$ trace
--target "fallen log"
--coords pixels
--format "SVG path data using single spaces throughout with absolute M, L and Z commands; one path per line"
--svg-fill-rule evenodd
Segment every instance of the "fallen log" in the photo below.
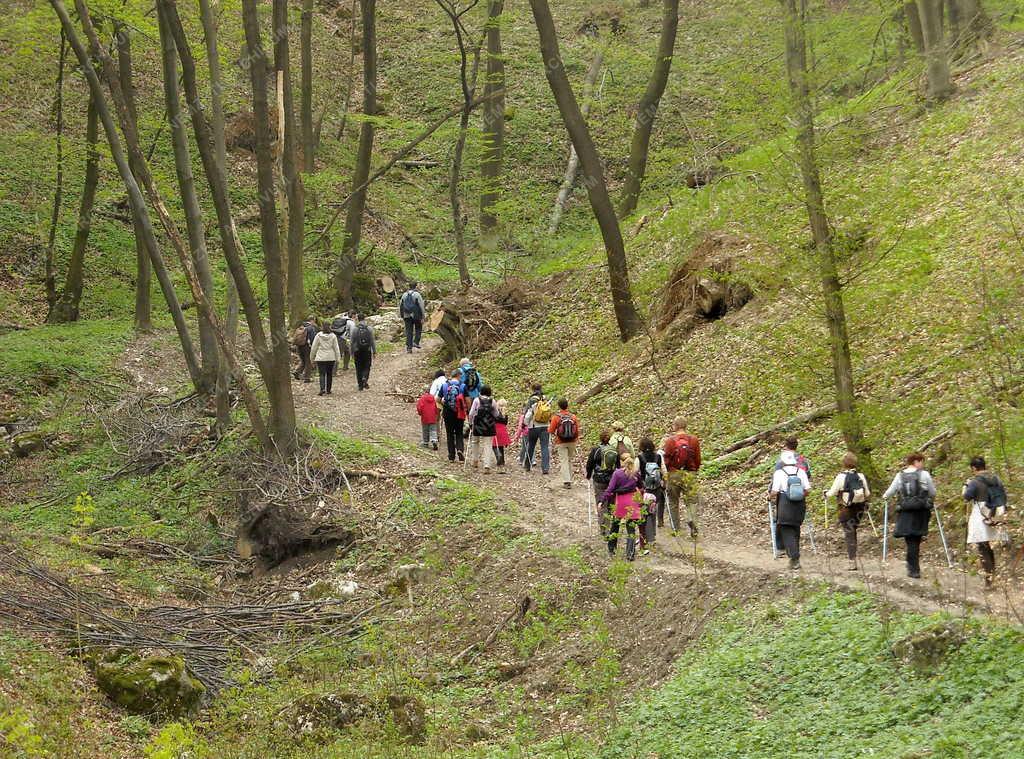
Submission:
M 582 405 L 587 401 L 607 390 L 612 390 L 620 385 L 625 377 L 620 373 L 599 381 L 579 396 L 574 402 L 577 406 Z
M 948 429 L 934 436 L 917 448 L 917 451 L 924 452 L 935 445 L 948 439 L 954 436 L 956 430 Z
M 725 447 L 719 456 L 714 459 L 709 463 L 719 463 L 726 459 L 733 453 L 761 442 L 780 432 L 833 415 L 836 411 L 836 404 L 833 403 L 790 418 L 771 427 L 734 442 Z
M 493 644 L 503 629 L 514 621 L 518 624 L 524 619 L 532 605 L 532 598 L 527 595 L 521 598 L 514 609 L 501 621 L 496 626 L 482 642 L 473 642 L 453 657 L 451 661 L 451 666 L 457 666 L 464 661 L 473 659 Z

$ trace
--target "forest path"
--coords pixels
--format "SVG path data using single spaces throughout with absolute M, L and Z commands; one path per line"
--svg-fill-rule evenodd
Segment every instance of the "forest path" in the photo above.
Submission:
M 572 489 L 563 489 L 554 460 L 549 477 L 520 468 L 515 451 L 510 453 L 507 473 L 485 475 L 446 461 L 443 430 L 439 452 L 422 449 L 419 419 L 407 397 L 419 397 L 440 365 L 435 356 L 440 340 L 426 335 L 421 350 L 408 355 L 402 346 L 378 356 L 373 365 L 369 390 L 357 391 L 353 368 L 336 376 L 332 396 L 319 397 L 316 376 L 310 384 L 294 383 L 296 407 L 306 423 L 392 448 L 409 469 L 434 470 L 441 477 L 453 477 L 493 491 L 513 506 L 522 529 L 542 533 L 548 541 L 560 546 L 578 545 L 592 549 L 602 546 L 596 523 L 588 524 L 589 486 L 576 465 Z M 870 591 L 907 610 L 930 613 L 942 610 L 961 614 L 965 608 L 1020 623 L 1017 613 L 1024 610 L 1024 597 L 999 589 L 986 593 L 981 578 L 938 565 L 922 555 L 922 579 L 914 581 L 905 576 L 902 541 L 890 542 L 890 559 L 884 564 L 876 548 L 865 549 L 859 571 L 849 571 L 838 526 L 823 534 L 819 524 L 816 534 L 818 553 L 812 551 L 805 526 L 802 544 L 802 571 L 790 571 L 785 560 L 772 559 L 766 524 L 763 536 L 752 544 L 746 536 L 729 535 L 728 525 L 716 524 L 695 543 L 687 538 L 671 536 L 667 529 L 659 532 L 655 549 L 637 561 L 655 573 L 669 577 L 716 571 L 722 565 L 781 578 L 822 581 L 846 589 Z M 510 407 L 517 407 L 518 399 L 510 402 Z

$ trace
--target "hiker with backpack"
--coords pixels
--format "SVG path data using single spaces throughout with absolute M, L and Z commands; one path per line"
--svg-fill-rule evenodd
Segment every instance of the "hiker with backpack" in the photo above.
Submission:
M 407 353 L 412 353 L 414 347 L 419 350 L 421 341 L 423 321 L 426 311 L 425 301 L 417 289 L 419 283 L 412 281 L 405 293 L 401 296 L 399 309 L 400 315 L 404 322 Z
M 494 464 L 493 442 L 496 435 L 497 415 L 497 410 L 492 397 L 492 392 L 489 386 L 485 385 L 480 389 L 480 394 L 473 402 L 469 412 L 467 420 L 471 431 L 471 435 L 468 456 L 468 461 L 476 470 L 482 464 L 484 473 L 490 473 Z
M 927 536 L 936 490 L 932 477 L 924 468 L 924 455 L 918 451 L 906 456 L 905 466 L 895 477 L 882 498 L 886 500 L 898 495 L 896 527 L 893 534 L 895 538 L 904 538 L 906 542 L 906 562 L 908 578 L 920 579 L 920 546 L 923 539 Z
M 810 489 L 810 482 L 806 472 L 798 466 L 795 452 L 787 450 L 783 452 L 781 461 L 782 466 L 774 471 L 769 496 L 776 510 L 775 541 L 776 546 L 782 546 L 789 558 L 789 569 L 800 570 L 800 540 L 801 530 L 806 514 L 806 497 Z
M 595 507 L 600 509 L 599 516 L 599 527 L 602 535 L 607 535 L 609 523 L 609 511 L 604 504 L 604 494 L 617 466 L 619 459 L 619 455 L 615 448 L 610 445 L 611 430 L 603 430 L 600 435 L 600 443 L 592 448 L 588 455 L 586 467 L 586 479 L 591 481 L 594 497 Z
M 468 401 L 473 401 L 481 394 L 481 390 L 484 384 L 484 380 L 479 371 L 467 357 L 460 360 L 459 370 L 459 378 L 463 386 L 464 392 Z
M 550 436 L 549 427 L 553 415 L 549 399 L 545 396 L 541 384 L 533 384 L 532 393 L 524 409 L 524 422 L 527 428 L 527 450 L 523 464 L 526 471 L 532 471 L 535 450 L 539 442 L 541 453 L 541 467 L 543 475 L 548 475 L 550 467 Z
M 463 424 L 468 414 L 467 406 L 458 370 L 452 370 L 448 380 L 441 388 L 438 395 L 441 402 L 441 411 L 445 429 L 448 458 L 449 462 L 454 462 L 457 456 L 459 461 L 465 461 L 464 450 L 464 429 Z
M 842 528 L 849 562 L 849 571 L 858 570 L 857 559 L 858 542 L 857 530 L 867 508 L 870 495 L 870 489 L 865 475 L 857 470 L 858 460 L 856 454 L 847 451 L 842 458 L 842 470 L 836 476 L 830 489 L 825 492 L 825 498 L 837 498 L 839 507 L 838 514 L 838 522 Z M 796 464 L 799 468 L 799 459 Z
M 352 356 L 355 366 L 357 384 L 360 391 L 369 388 L 369 377 L 374 357 L 376 353 L 376 343 L 373 329 L 366 321 L 365 314 L 357 314 L 355 321 L 350 321 L 348 338 L 351 345 Z
M 351 352 L 348 340 L 348 326 L 349 320 L 347 314 L 342 313 L 335 316 L 331 323 L 331 330 L 335 335 L 338 341 L 342 359 L 343 365 L 340 367 L 342 371 L 347 371 L 349 367 Z
M 642 517 L 642 488 L 635 458 L 627 452 L 619 456 L 619 467 L 614 472 L 600 502 L 608 505 L 612 512 L 612 516 L 607 543 L 609 555 L 615 556 L 621 525 L 625 524 L 627 533 L 626 548 L 626 561 L 636 560 L 636 537 L 637 527 Z
M 665 488 L 671 527 L 674 532 L 678 532 L 680 524 L 680 501 L 686 506 L 691 539 L 696 540 L 698 534 L 697 507 L 697 475 L 702 463 L 700 442 L 697 437 L 687 432 L 687 419 L 678 416 L 673 422 L 673 430 L 662 442 L 661 448 L 667 473 Z M 664 526 L 663 513 L 659 513 L 658 527 Z
M 496 425 L 496 430 L 493 444 L 498 473 L 503 474 L 507 473 L 506 464 L 506 450 L 512 443 L 508 430 L 508 424 L 507 399 L 499 399 L 496 403 L 495 421 Z
M 641 533 L 643 544 L 652 544 L 656 543 L 657 523 L 664 518 L 665 504 L 665 481 L 667 474 L 663 455 L 656 450 L 653 440 L 645 436 L 639 443 L 638 467 L 643 486 L 645 509 L 643 527 Z
M 636 450 L 632 440 L 625 434 L 625 427 L 623 423 L 617 421 L 612 423 L 612 434 L 609 443 L 617 450 L 620 455 L 627 452 L 634 457 L 636 456 Z
M 554 437 L 556 449 L 559 455 L 559 464 L 564 488 L 570 490 L 572 477 L 572 459 L 576 451 L 576 446 L 580 433 L 579 418 L 574 414 L 568 411 L 568 399 L 562 398 L 558 401 L 558 411 L 551 418 L 548 429 L 549 435 Z
M 324 321 L 321 331 L 315 335 L 310 348 L 310 354 L 317 367 L 320 385 L 319 396 L 330 395 L 332 391 L 334 370 L 341 359 L 341 354 L 337 338 L 331 330 L 330 323 Z
M 977 547 L 985 580 L 986 588 L 991 588 L 995 573 L 995 558 L 992 543 L 1000 540 L 1000 528 L 1007 511 L 1007 497 L 1005 487 L 998 476 L 988 471 L 985 459 L 981 456 L 976 456 L 969 461 L 973 476 L 964 484 L 963 495 L 966 502 L 972 506 L 968 522 L 967 543 Z
M 299 360 L 299 365 L 293 373 L 293 378 L 297 380 L 301 377 L 305 383 L 311 382 L 312 365 L 311 358 L 311 346 L 319 330 L 314 317 L 310 316 L 301 324 L 293 332 L 291 341 L 298 354 Z
M 423 448 L 431 448 L 438 451 L 438 434 L 439 400 L 427 389 L 420 397 L 417 402 L 416 407 L 421 423 L 422 440 L 421 444 Z

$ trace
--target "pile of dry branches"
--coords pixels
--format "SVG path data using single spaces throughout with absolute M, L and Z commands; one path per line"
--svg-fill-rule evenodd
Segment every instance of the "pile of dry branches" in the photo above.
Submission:
M 528 310 L 536 299 L 529 286 L 522 281 L 509 279 L 491 290 L 486 291 L 473 289 L 456 294 L 445 300 L 440 311 L 436 313 L 430 326 L 442 337 L 451 357 L 470 355 L 490 348 L 507 336 L 524 311 Z

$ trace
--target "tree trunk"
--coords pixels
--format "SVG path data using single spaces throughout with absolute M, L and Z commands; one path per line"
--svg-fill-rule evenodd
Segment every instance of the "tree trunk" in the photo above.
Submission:
M 878 478 L 871 458 L 871 449 L 865 440 L 856 407 L 854 378 L 847 322 L 838 266 L 825 206 L 817 158 L 814 116 L 808 79 L 806 43 L 804 26 L 805 0 L 783 0 L 786 17 L 786 62 L 789 85 L 795 111 L 798 132 L 796 138 L 805 199 L 823 294 L 826 321 L 830 337 L 835 392 L 839 423 L 847 448 L 859 455 L 862 471 L 876 483 Z
M 547 0 L 531 0 L 531 6 L 539 34 L 542 59 L 545 63 L 545 73 L 565 126 L 578 155 L 593 212 L 600 227 L 606 250 L 612 300 L 621 339 L 626 342 L 641 330 L 642 324 L 633 302 L 629 281 L 628 266 L 620 227 L 609 196 L 600 159 L 570 85 L 560 56 L 555 28 Z
M 91 227 L 91 223 L 99 177 L 98 120 L 94 99 L 90 97 L 87 110 L 87 128 L 86 132 L 87 154 L 84 183 L 75 238 L 62 292 L 48 314 L 46 321 L 50 324 L 78 321 L 81 296 L 84 288 L 84 263 Z
M 501 22 L 504 0 L 489 0 L 486 33 L 486 77 L 483 92 L 485 100 L 482 108 L 483 128 L 483 142 L 480 168 L 483 187 L 480 199 L 480 248 L 486 252 L 494 252 L 498 246 L 498 222 L 496 205 L 500 199 L 504 144 L 505 120 L 505 85 L 504 62 L 501 39 Z
M 570 145 L 570 151 L 566 169 L 560 189 L 555 202 L 549 224 L 549 233 L 555 235 L 566 210 L 577 178 L 579 167 L 579 159 L 574 146 Z M 588 120 L 593 100 L 593 89 L 603 63 L 604 48 L 598 48 L 595 54 L 584 80 L 582 114 L 584 120 Z
M 172 145 L 175 167 L 185 219 L 193 266 L 203 291 L 211 298 L 214 292 L 213 279 L 206 244 L 205 227 L 195 185 L 184 117 L 181 112 L 175 44 L 168 28 L 164 13 L 158 12 L 158 25 L 161 47 L 161 57 L 166 117 L 171 129 Z M 202 366 L 202 393 L 211 394 L 215 391 L 220 362 L 219 348 L 210 320 L 200 313 L 198 320 Z
M 120 135 L 104 99 L 102 86 L 89 54 L 78 38 L 75 29 L 61 0 L 49 0 L 60 19 L 69 43 L 74 51 L 80 67 L 88 82 L 99 120 L 103 127 L 113 157 L 126 187 L 134 220 L 138 221 L 144 243 L 165 298 L 181 344 L 186 365 L 193 384 L 198 388 L 200 381 L 199 365 L 189 330 L 162 255 L 136 178 L 121 147 Z M 97 37 L 83 0 L 76 0 L 75 6 L 89 37 L 94 54 L 101 55 L 108 87 L 119 96 L 118 106 L 121 126 L 126 142 L 135 141 L 133 149 L 138 154 L 137 136 L 121 91 L 116 68 Z
M 636 208 L 648 158 L 650 140 L 654 122 L 669 76 L 677 33 L 679 0 L 663 0 L 663 20 L 656 61 L 645 91 L 639 102 L 629 157 L 629 165 L 618 213 L 620 219 L 627 218 Z
M 913 0 L 904 4 L 904 8 L 908 29 L 915 48 L 918 54 L 924 56 L 925 52 L 925 44 L 917 0 Z
M 290 325 L 297 326 L 306 318 L 308 309 L 305 295 L 303 250 L 305 213 L 304 208 L 304 188 L 297 155 L 298 145 L 292 84 L 290 74 L 288 20 L 287 0 L 274 0 L 275 28 L 275 41 L 274 56 L 282 107 L 283 143 L 282 168 L 288 208 L 287 223 L 287 278 Z M 303 71 L 303 101 L 305 98 L 305 71 Z
M 361 235 L 362 221 L 365 206 L 374 138 L 374 126 L 370 118 L 366 118 L 361 125 L 357 161 L 352 183 L 353 197 L 347 208 L 345 236 L 335 276 L 335 285 L 342 308 L 350 309 L 354 308 L 352 287 Z M 363 112 L 365 117 L 372 117 L 376 112 L 377 68 L 376 51 L 375 16 L 376 0 L 360 0 L 362 23 L 363 73 Z
M 246 43 L 251 56 L 249 71 L 252 86 L 261 233 L 267 288 L 271 343 L 271 373 L 268 389 L 271 399 L 271 425 L 275 442 L 282 453 L 292 453 L 296 444 L 296 418 L 291 388 L 289 340 L 288 336 L 284 276 L 277 223 L 273 162 L 267 93 L 267 62 L 261 38 L 258 15 L 258 0 L 242 0 L 242 12 Z
M 152 311 L 151 288 L 152 268 L 149 255 L 143 242 L 137 222 L 133 222 L 135 227 L 134 231 L 136 256 L 135 327 L 137 331 L 147 332 L 152 330 Z M 118 58 L 118 74 L 121 88 L 127 101 L 129 113 L 133 123 L 137 125 L 137 111 L 133 78 L 133 68 L 130 31 L 124 25 L 116 24 L 115 30 Z M 129 162 L 134 174 L 137 168 L 136 159 L 129 153 Z
M 953 88 L 950 72 L 948 52 L 942 29 L 942 0 L 917 0 L 924 41 L 927 70 L 927 99 L 932 100 L 944 100 L 952 94 Z
M 45 269 L 44 285 L 48 309 L 52 310 L 57 300 L 55 266 L 54 260 L 55 256 L 56 233 L 59 225 L 63 196 L 63 136 L 64 128 L 63 87 L 67 50 L 66 39 L 62 28 L 60 36 L 60 45 L 53 111 L 55 119 L 56 147 L 56 168 L 54 197 L 44 265 Z
M 301 121 L 304 171 L 309 174 L 315 172 L 315 157 L 316 147 L 313 117 L 313 99 L 312 95 L 313 77 L 312 35 L 314 10 L 314 0 L 302 0 L 300 53 L 301 63 Z
M 991 19 L 984 9 L 980 0 L 948 0 L 950 15 L 955 15 L 958 20 L 958 30 L 953 42 L 954 49 L 961 55 L 977 50 L 993 34 L 993 25 Z
M 346 89 L 342 116 L 336 138 L 337 141 L 342 141 L 344 134 L 351 103 L 351 99 L 354 88 L 354 80 L 356 49 L 356 20 L 359 0 L 352 0 L 350 16 L 349 43 L 349 49 L 350 55 Z

